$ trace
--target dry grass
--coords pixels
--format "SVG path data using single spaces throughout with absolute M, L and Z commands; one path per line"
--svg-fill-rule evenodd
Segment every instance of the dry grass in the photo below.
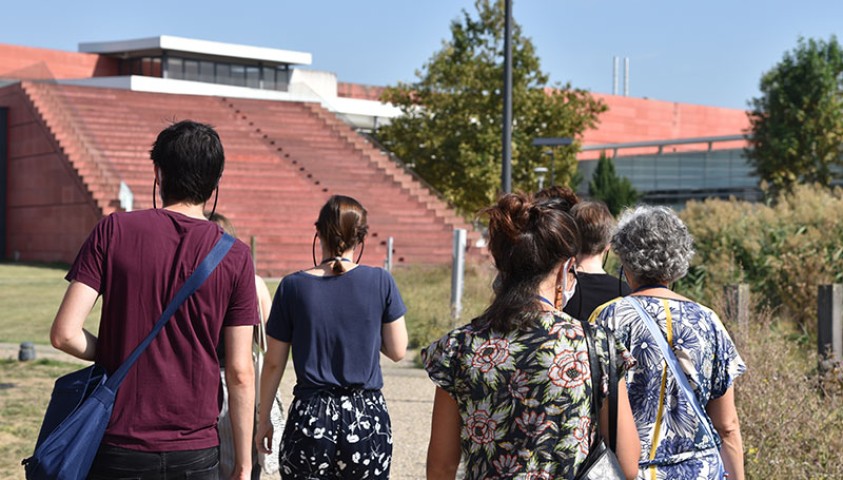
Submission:
M 747 373 L 736 381 L 736 396 L 744 444 L 747 479 L 843 479 L 843 397 L 840 381 L 821 380 L 817 370 L 818 360 L 813 348 L 793 338 L 805 338 L 793 333 L 795 324 L 774 319 L 768 312 L 754 314 L 752 323 L 745 332 L 740 332 L 734 324 L 728 324 L 740 352 L 748 367 Z
M 451 288 L 451 268 L 447 266 L 401 268 L 392 271 L 408 310 L 406 318 L 411 348 L 425 347 L 448 331 L 459 325 L 467 323 L 487 307 L 491 297 L 491 284 L 495 273 L 487 266 L 470 265 L 466 267 L 461 317 L 453 321 L 450 310 Z
M 23 467 L 19 464 L 22 459 L 31 455 L 43 415 L 49 400 L 55 378 L 80 368 L 76 365 L 48 360 L 39 360 L 32 362 L 19 362 L 15 360 L 5 359 L 0 361 L 0 419 L 0 480 L 11 479 L 20 479 L 24 477 Z

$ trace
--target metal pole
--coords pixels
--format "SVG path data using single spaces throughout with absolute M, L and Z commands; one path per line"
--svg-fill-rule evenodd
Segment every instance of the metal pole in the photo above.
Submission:
M 625 57 L 624 60 L 624 96 L 629 96 L 629 57 Z
M 555 160 L 554 151 L 550 150 L 551 165 L 550 170 L 550 185 L 552 188 L 555 184 Z
M 393 264 L 393 253 L 394 237 L 390 236 L 387 240 L 387 247 L 386 266 L 386 270 L 391 272 Z
M 464 285 L 465 252 L 466 244 L 466 229 L 454 229 L 453 254 L 452 278 L 451 293 L 451 315 L 455 325 L 461 314 L 462 308 L 462 296 Z
M 512 191 L 511 180 L 511 164 L 512 116 L 512 30 L 511 26 L 512 22 L 512 0 L 505 0 L 505 21 L 504 44 L 504 67 L 503 118 L 503 137 L 502 182 L 502 193 L 509 193 Z

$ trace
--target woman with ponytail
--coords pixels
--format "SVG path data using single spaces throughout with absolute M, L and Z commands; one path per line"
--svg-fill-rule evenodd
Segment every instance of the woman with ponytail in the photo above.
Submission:
M 286 276 L 278 287 L 267 324 L 268 345 L 260 382 L 259 423 L 255 435 L 258 451 L 269 454 L 274 433 L 270 420 L 270 408 L 291 351 L 297 382 L 278 454 L 282 478 L 388 479 L 391 464 L 392 442 L 391 423 L 381 391 L 383 384 L 380 362 L 380 353 L 397 362 L 405 356 L 408 340 L 404 317 L 406 310 L 394 280 L 386 270 L 359 265 L 368 228 L 366 209 L 353 198 L 336 195 L 330 198 L 319 213 L 314 240 L 314 267 Z M 317 239 L 321 249 L 321 262 L 315 257 Z
M 561 310 L 575 288 L 575 259 L 579 251 L 579 234 L 575 220 L 552 199 L 536 199 L 524 194 L 506 194 L 483 212 L 489 218 L 489 249 L 499 273 L 494 299 L 486 311 L 467 325 L 455 329 L 422 351 L 424 365 L 436 387 L 427 464 L 427 479 L 454 479 L 462 458 L 466 479 L 505 478 L 574 479 L 589 453 L 596 430 L 591 413 L 592 386 L 589 350 L 584 328 L 589 329 L 604 381 L 609 376 L 609 338 L 603 329 L 575 320 Z M 623 380 L 618 382 L 616 454 L 626 477 L 635 477 L 640 448 Z M 607 439 L 607 382 L 603 382 L 594 398 L 598 399 L 600 433 Z M 632 363 L 630 354 L 616 341 L 618 378 Z M 558 287 L 563 294 L 560 306 L 554 300 Z

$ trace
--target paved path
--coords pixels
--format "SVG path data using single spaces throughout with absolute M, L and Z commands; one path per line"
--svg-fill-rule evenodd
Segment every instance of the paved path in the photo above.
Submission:
M 424 479 L 426 451 L 429 439 L 434 387 L 424 371 L 414 367 L 411 357 L 397 364 L 382 356 L 382 365 L 385 385 L 384 392 L 393 425 L 394 444 L 393 465 L 391 471 L 391 479 Z M 77 363 L 86 363 L 58 351 L 47 345 L 35 345 L 36 358 L 45 358 Z M 285 407 L 290 404 L 292 389 L 295 382 L 295 376 L 290 363 L 282 381 L 281 392 Z M 0 359 L 17 358 L 19 348 L 18 344 L 0 344 Z M 265 479 L 277 479 L 277 476 L 264 476 Z

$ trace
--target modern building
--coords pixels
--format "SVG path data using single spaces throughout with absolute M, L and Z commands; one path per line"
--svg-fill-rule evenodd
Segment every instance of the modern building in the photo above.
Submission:
M 400 114 L 396 107 L 378 101 L 383 88 L 339 82 L 335 74 L 307 69 L 313 59 L 309 53 L 164 36 L 132 40 L 80 44 L 78 53 L 0 44 L 0 176 L 0 252 L 6 258 L 33 261 L 71 261 L 95 221 L 111 212 L 151 207 L 151 167 L 147 152 L 158 131 L 174 120 L 189 118 L 215 124 L 226 147 L 227 165 L 221 185 L 219 210 L 231 218 L 243 239 L 254 238 L 258 271 L 273 276 L 309 265 L 313 223 L 319 207 L 330 194 L 341 193 L 359 198 L 370 211 L 371 238 L 363 261 L 380 266 L 389 257 L 395 264 L 442 263 L 450 261 L 453 228 L 473 228 L 402 164 L 361 135 Z M 596 129 L 584 133 L 579 161 L 587 177 L 601 150 L 614 155 L 618 172 L 629 177 L 648 201 L 677 204 L 689 198 L 730 195 L 752 198 L 753 182 L 741 153 L 748 122 L 744 111 L 611 95 L 596 94 L 609 106 Z M 386 251 L 392 237 L 394 249 Z
M 0 130 L 0 211 L 0 250 L 5 258 L 26 261 L 71 261 L 94 224 L 102 217 L 116 211 L 152 207 L 152 169 L 148 151 L 158 132 L 174 120 L 193 119 L 214 125 L 223 140 L 227 162 L 220 189 L 218 210 L 230 218 L 244 241 L 254 240 L 258 272 L 274 276 L 311 265 L 315 219 L 322 204 L 332 193 L 357 197 L 369 211 L 370 232 L 362 262 L 372 265 L 448 263 L 451 259 L 454 228 L 473 228 L 410 171 L 355 132 L 396 114 L 395 108 L 377 101 L 340 96 L 336 75 L 303 69 L 311 62 L 310 54 L 163 36 L 138 40 L 80 45 L 80 53 L 0 45 Z

